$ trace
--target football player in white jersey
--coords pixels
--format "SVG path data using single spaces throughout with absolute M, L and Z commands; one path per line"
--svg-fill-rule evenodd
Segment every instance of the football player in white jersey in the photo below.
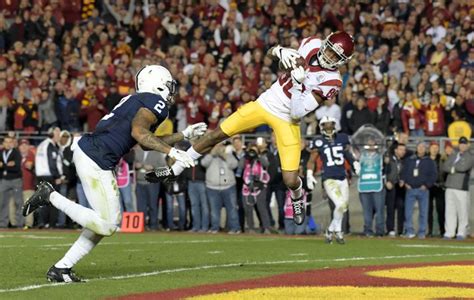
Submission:
M 284 183 L 289 188 L 293 202 L 294 220 L 296 224 L 302 224 L 305 217 L 302 182 L 298 175 L 300 159 L 300 119 L 307 114 L 313 112 L 324 100 L 336 96 L 342 84 L 341 76 L 337 67 L 349 62 L 354 50 L 354 40 L 347 32 L 335 32 L 323 40 L 316 37 L 310 37 L 303 39 L 298 50 L 277 46 L 270 48 L 267 54 L 273 59 L 278 60 L 286 69 L 293 70 L 289 73 L 282 74 L 272 86 L 260 95 L 257 100 L 244 105 L 231 115 L 215 130 L 205 135 L 200 139 L 187 151 L 192 158 L 197 159 L 207 152 L 211 150 L 214 145 L 236 134 L 249 131 L 263 124 L 267 124 L 274 130 L 280 157 Z M 170 168 L 158 169 L 146 175 L 149 181 L 157 181 L 179 175 L 184 169 L 184 164 L 177 162 Z

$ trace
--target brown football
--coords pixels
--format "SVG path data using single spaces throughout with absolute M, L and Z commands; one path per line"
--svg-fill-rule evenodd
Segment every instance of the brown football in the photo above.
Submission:
M 295 67 L 303 66 L 305 69 L 307 65 L 305 59 L 301 56 L 297 58 L 296 59 L 296 65 Z M 285 68 L 280 60 L 279 65 L 279 69 L 282 71 L 286 72 L 290 72 L 294 69 L 292 68 Z

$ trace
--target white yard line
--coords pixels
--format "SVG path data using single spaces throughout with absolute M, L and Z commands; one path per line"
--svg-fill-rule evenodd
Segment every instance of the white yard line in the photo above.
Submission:
M 401 244 L 396 246 L 406 248 L 437 248 L 456 249 L 474 249 L 474 246 L 456 245 L 443 245 L 437 244 L 433 245 L 423 244 Z
M 198 271 L 212 269 L 220 269 L 246 266 L 263 265 L 273 265 L 318 262 L 334 262 L 357 261 L 382 260 L 393 260 L 415 258 L 440 257 L 468 255 L 474 255 L 474 252 L 463 252 L 459 253 L 416 254 L 385 256 L 355 257 L 351 257 L 331 259 L 308 259 L 292 260 L 253 262 L 234 263 L 215 265 L 206 265 L 194 267 L 172 269 L 141 273 L 106 277 L 94 278 L 86 281 L 91 282 L 113 280 L 117 280 L 137 278 L 155 276 L 165 274 Z M 0 293 L 28 291 L 43 288 L 57 287 L 65 284 L 39 284 L 6 289 L 0 289 Z

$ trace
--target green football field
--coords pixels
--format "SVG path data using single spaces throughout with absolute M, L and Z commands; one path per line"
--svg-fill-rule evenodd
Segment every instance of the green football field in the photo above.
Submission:
M 104 239 L 95 250 L 75 267 L 76 273 L 88 281 L 83 283 L 60 285 L 48 283 L 45 278 L 46 270 L 63 255 L 80 233 L 76 231 L 1 231 L 0 236 L 0 299 L 93 299 L 194 286 L 263 277 L 278 274 L 321 268 L 423 262 L 461 261 L 474 260 L 474 243 L 470 240 L 461 242 L 436 239 L 417 240 L 368 238 L 348 236 L 346 245 L 326 245 L 321 237 L 308 236 L 304 237 L 290 237 L 282 235 L 244 235 L 172 233 L 117 234 L 113 237 Z

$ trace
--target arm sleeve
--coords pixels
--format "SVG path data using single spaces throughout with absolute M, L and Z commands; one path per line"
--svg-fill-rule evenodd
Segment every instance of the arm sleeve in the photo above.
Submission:
M 266 155 L 261 155 L 259 158 L 259 159 L 261 163 L 262 167 L 267 168 L 268 168 L 269 164 L 269 163 L 268 159 Z
M 220 34 L 220 29 L 218 28 L 216 28 L 214 32 L 214 39 L 216 43 L 216 46 L 220 46 L 221 42 L 222 42 Z
M 150 13 L 149 8 L 149 0 L 144 0 L 143 3 L 143 10 L 144 16 L 145 18 L 149 17 Z
M 319 105 L 313 95 L 308 91 L 302 92 L 296 88 L 293 87 L 290 91 L 291 95 L 290 110 L 291 117 L 294 119 L 298 119 L 315 110 Z
M 451 170 L 452 165 L 453 167 L 453 163 L 456 153 L 455 155 L 454 153 L 450 155 L 442 165 L 442 170 L 447 173 L 449 173 Z
M 470 155 L 468 161 L 467 159 L 467 163 L 461 164 L 463 163 L 459 163 L 459 162 L 455 164 L 455 170 L 458 172 L 467 172 L 472 168 L 473 162 L 473 157 Z M 467 153 L 463 155 L 469 155 L 468 153 Z
M 238 164 L 238 162 L 236 158 L 235 158 L 233 154 L 227 154 L 226 159 L 226 161 L 230 169 L 234 169 L 237 168 Z
M 207 154 L 207 155 L 203 157 L 201 161 L 201 165 L 205 168 L 208 168 L 210 165 L 213 158 L 211 154 Z

